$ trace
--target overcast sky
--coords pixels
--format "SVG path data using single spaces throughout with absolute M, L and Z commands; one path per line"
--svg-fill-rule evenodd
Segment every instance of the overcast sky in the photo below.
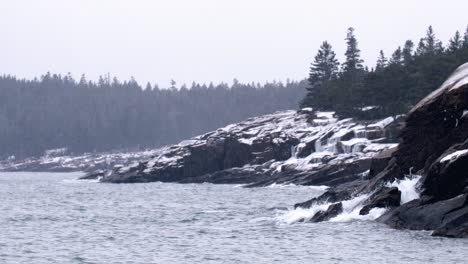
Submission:
M 417 41 L 423 36 L 428 25 L 433 25 L 437 35 L 445 44 L 457 29 L 464 32 L 468 22 L 468 0 L 388 0 L 384 1 L 368 0 L 361 1 L 337 0 L 318 1 L 304 0 L 168 0 L 0 0 L 0 73 L 29 78 L 48 72 L 63 74 L 69 72 L 77 79 L 84 72 L 91 80 L 108 73 L 122 80 L 133 76 L 142 84 L 150 81 L 166 88 L 172 78 L 179 83 L 231 81 L 235 77 L 242 82 L 295 79 L 306 78 L 309 66 L 322 40 L 329 40 L 341 59 L 345 49 L 344 37 L 347 27 L 354 26 L 366 65 L 373 66 L 380 49 L 390 54 L 408 38 Z

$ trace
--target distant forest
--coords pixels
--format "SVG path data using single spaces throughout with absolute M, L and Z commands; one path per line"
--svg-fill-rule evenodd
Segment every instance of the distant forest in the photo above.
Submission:
M 63 76 L 47 73 L 39 79 L 31 80 L 18 79 L 12 76 L 0 76 L 0 159 L 14 155 L 18 158 L 42 155 L 45 150 L 66 147 L 72 153 L 77 153 L 123 149 L 139 149 L 150 148 L 173 143 L 217 128 L 250 117 L 274 112 L 278 110 L 293 109 L 297 108 L 298 101 L 305 96 L 306 81 L 298 82 L 255 84 L 242 84 L 235 80 L 232 85 L 223 84 L 215 85 L 202 85 L 194 83 L 188 88 L 184 86 L 176 88 L 174 81 L 172 87 L 161 89 L 149 84 L 142 88 L 135 80 L 121 82 L 116 79 L 101 77 L 98 82 L 87 81 L 84 75 L 77 81 L 69 75 Z
M 357 39 L 353 28 L 348 29 L 346 39 L 347 49 L 345 55 L 345 60 L 342 64 L 336 59 L 336 55 L 328 41 L 323 42 L 310 68 L 308 91 L 307 95 L 301 102 L 301 107 L 314 107 L 315 109 L 334 110 L 341 116 L 349 116 L 364 119 L 373 119 L 407 112 L 416 103 L 441 85 L 454 70 L 462 64 L 468 62 L 468 28 L 462 35 L 458 30 L 445 46 L 437 37 L 431 25 L 427 30 L 426 35 L 416 44 L 409 39 L 399 47 L 388 58 L 381 50 L 375 68 L 370 69 L 364 66 L 364 62 L 361 58 Z
M 249 117 L 270 113 L 279 110 L 296 109 L 299 103 L 301 107 L 311 107 L 315 109 L 336 111 L 342 117 L 354 117 L 364 119 L 374 119 L 407 112 L 415 103 L 441 85 L 451 72 L 460 65 L 468 61 L 468 30 L 462 34 L 457 31 L 446 46 L 438 40 L 431 26 L 417 44 L 408 39 L 387 58 L 382 50 L 375 67 L 370 69 L 363 64 L 354 28 L 349 28 L 345 39 L 347 46 L 344 63 L 338 61 L 330 43 L 324 41 L 311 65 L 309 79 L 297 82 L 256 84 L 242 84 L 234 79 L 233 84 L 203 85 L 194 83 L 189 87 L 184 86 L 176 88 L 175 81 L 170 88 L 161 89 L 149 84 L 142 88 L 135 80 L 123 81 L 102 77 L 97 82 L 87 81 L 84 75 L 77 81 L 70 75 L 64 76 L 47 73 L 38 79 L 30 80 L 18 79 L 13 76 L 0 76 L 0 159 L 13 155 L 22 157 L 42 155 L 45 150 L 66 147 L 72 153 L 126 149 L 138 149 L 151 148 L 173 143 Z

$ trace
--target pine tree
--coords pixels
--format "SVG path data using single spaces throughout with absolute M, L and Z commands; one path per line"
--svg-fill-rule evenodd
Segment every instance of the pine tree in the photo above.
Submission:
M 354 34 L 354 28 L 350 27 L 351 28 L 348 28 L 346 40 L 347 48 L 346 53 L 345 51 L 346 60 L 343 65 L 343 70 L 345 73 L 352 72 L 363 69 L 363 61 L 360 57 L 360 51 L 358 47 L 358 43 L 356 38 Z
M 463 47 L 468 47 L 468 25 L 464 34 L 463 41 Z
M 148 81 L 145 89 L 147 91 L 151 91 L 152 89 L 152 87 L 150 83 Z
M 394 52 L 390 60 L 390 64 L 395 64 L 400 65 L 402 63 L 402 59 L 403 55 L 402 56 L 402 51 L 401 47 L 398 47 Z
M 310 69 L 309 80 L 310 85 L 313 86 L 317 83 L 322 83 L 334 79 L 337 75 L 339 63 L 336 57 L 336 53 L 332 50 L 332 46 L 325 40 L 320 47 L 317 54 L 314 59 L 314 61 L 311 65 Z
M 455 51 L 459 50 L 462 47 L 463 43 L 459 30 L 458 32 L 457 30 L 453 38 L 450 39 L 449 42 L 448 50 L 452 52 Z
M 411 40 L 407 40 L 405 43 L 404 47 L 402 51 L 402 56 L 404 65 L 408 65 L 413 59 L 413 52 L 414 44 Z
M 380 50 L 379 56 L 376 64 L 376 68 L 375 71 L 380 71 L 384 69 L 387 65 L 388 60 L 387 59 L 384 54 L 383 50 Z
M 320 47 L 314 60 L 311 64 L 309 76 L 308 80 L 309 86 L 305 89 L 308 91 L 306 96 L 300 103 L 301 107 L 320 107 L 321 103 L 318 98 L 318 95 L 324 91 L 327 82 L 332 80 L 337 77 L 339 63 L 333 50 L 331 45 L 325 40 Z
M 425 54 L 426 50 L 425 38 L 421 38 L 418 44 L 418 46 L 416 50 L 416 54 L 417 56 L 421 56 Z
M 419 55 L 431 54 L 431 55 L 439 53 L 443 51 L 443 46 L 441 41 L 436 38 L 434 31 L 432 27 L 433 26 L 429 26 L 426 32 L 426 37 L 421 39 L 418 46 L 417 53 Z
M 86 86 L 87 84 L 87 82 L 85 74 L 82 74 L 80 79 L 79 84 L 81 86 Z
M 175 80 L 171 79 L 170 84 L 171 85 L 170 88 L 172 90 L 176 90 L 176 84 L 177 84 Z

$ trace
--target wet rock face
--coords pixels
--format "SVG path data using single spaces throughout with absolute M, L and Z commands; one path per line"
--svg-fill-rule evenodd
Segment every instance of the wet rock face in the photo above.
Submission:
M 310 108 L 299 111 L 286 111 L 249 119 L 188 140 L 161 150 L 153 158 L 145 160 L 133 165 L 115 169 L 105 175 L 101 181 L 119 183 L 162 181 L 168 182 L 197 183 L 202 182 L 248 184 L 252 187 L 269 185 L 275 183 L 311 185 L 326 185 L 333 186 L 366 177 L 373 156 L 383 150 L 393 147 L 397 144 L 383 143 L 387 127 L 394 123 L 394 117 L 372 123 L 357 122 L 351 119 L 338 120 L 332 112 L 313 112 Z
M 338 203 L 332 204 L 331 204 L 326 211 L 320 211 L 315 214 L 309 221 L 314 223 L 319 222 L 327 221 L 335 217 L 343 212 L 343 206 L 341 202 Z
M 366 215 L 374 208 L 387 208 L 396 207 L 400 205 L 401 197 L 401 191 L 396 187 L 383 187 L 378 190 L 364 203 L 368 204 L 360 210 L 360 215 Z
M 385 150 L 378 154 L 372 158 L 371 163 L 369 174 L 369 178 L 373 178 L 381 172 L 387 167 L 389 163 L 392 158 L 392 156 L 397 149 L 396 147 L 391 149 Z
M 420 199 L 414 200 L 386 213 L 379 218 L 378 221 L 385 223 L 395 228 L 402 229 L 425 230 L 448 229 L 455 228 L 462 225 L 466 225 L 468 218 L 468 212 L 467 195 L 465 194 L 451 199 L 438 201 L 433 203 L 427 203 L 423 200 Z
M 401 228 L 424 229 L 436 230 L 433 235 L 444 235 L 454 237 L 467 237 L 468 215 L 467 195 L 465 190 L 468 185 L 468 145 L 467 141 L 468 135 L 468 120 L 466 115 L 468 107 L 468 64 L 464 64 L 456 71 L 443 86 L 423 100 L 412 110 L 408 116 L 406 128 L 402 132 L 403 141 L 395 155 L 397 165 L 403 170 L 411 166 L 420 171 L 423 176 L 421 183 L 423 191 L 422 200 L 418 203 L 404 206 L 396 212 L 390 213 L 381 220 Z
M 330 203 L 337 203 L 337 202 L 351 199 L 362 186 L 367 184 L 369 182 L 365 180 L 355 180 L 357 181 L 348 182 L 334 187 L 327 190 L 326 192 L 319 196 L 311 199 L 305 202 L 295 204 L 293 208 L 309 208 L 315 204 Z
M 433 235 L 455 237 L 468 237 L 468 204 L 467 200 L 468 176 L 468 84 L 468 63 L 458 69 L 440 88 L 424 99 L 413 108 L 408 115 L 405 127 L 402 132 L 401 143 L 396 151 L 392 155 L 387 167 L 376 176 L 372 183 L 367 186 L 367 190 L 371 189 L 385 181 L 396 178 L 400 178 L 411 169 L 423 176 L 420 182 L 422 191 L 420 199 L 412 201 L 386 213 L 378 220 L 396 228 L 435 230 Z
M 408 114 L 405 125 L 401 133 L 400 142 L 397 148 L 386 150 L 377 155 L 372 159 L 367 183 L 355 187 L 337 186 L 328 190 L 320 197 L 295 205 L 299 207 L 308 207 L 323 200 L 329 199 L 335 203 L 362 195 L 372 195 L 362 205 L 361 214 L 368 214 L 372 208 L 388 208 L 390 209 L 377 220 L 397 229 L 434 230 L 433 235 L 437 236 L 460 237 L 468 237 L 468 63 L 460 67 L 440 88 L 419 102 Z M 408 186 L 400 186 L 398 180 L 416 174 L 421 176 L 416 188 L 420 195 L 420 199 L 414 199 L 414 190 L 407 190 Z M 390 182 L 397 182 L 397 187 L 388 187 Z M 405 204 L 399 204 L 404 200 Z
M 432 164 L 428 171 L 426 176 L 422 181 L 424 188 L 423 195 L 430 196 L 435 200 L 450 199 L 448 198 L 454 197 L 464 192 L 464 189 L 468 187 L 468 151 L 461 150 L 450 150 L 450 154 L 442 155 L 449 158 Z M 454 160 L 449 159 L 452 155 Z
M 405 126 L 401 132 L 401 142 L 397 150 L 393 156 L 395 159 L 388 168 L 388 172 L 381 176 L 382 180 L 388 180 L 403 175 L 408 174 L 410 169 L 414 172 L 423 170 L 427 171 L 432 164 L 447 150 L 453 146 L 462 142 L 468 137 L 468 119 L 466 113 L 468 109 L 468 85 L 466 81 L 468 77 L 468 63 L 458 69 L 440 88 L 425 98 L 419 103 L 408 113 Z

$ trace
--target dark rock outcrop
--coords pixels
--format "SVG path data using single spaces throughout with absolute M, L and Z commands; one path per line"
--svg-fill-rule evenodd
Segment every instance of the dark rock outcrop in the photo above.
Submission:
M 389 163 L 392 158 L 393 153 L 397 150 L 397 147 L 394 148 L 385 150 L 373 157 L 371 161 L 370 169 L 369 174 L 369 178 L 373 178 L 374 177 L 381 172 L 387 167 Z
M 369 181 L 361 180 L 354 181 L 342 184 L 329 189 L 326 192 L 319 196 L 311 199 L 305 202 L 295 204 L 293 208 L 310 208 L 313 204 L 332 203 L 337 203 L 337 202 L 351 199 L 356 193 L 357 190 L 368 183 Z
M 394 155 L 388 167 L 375 178 L 374 183 L 392 178 L 399 177 L 411 168 L 423 176 L 421 180 L 421 199 L 415 200 L 385 214 L 378 220 L 398 228 L 434 230 L 434 235 L 445 235 L 453 237 L 467 237 L 466 227 L 468 226 L 468 207 L 466 189 L 468 185 L 468 126 L 466 115 L 468 107 L 468 63 L 458 69 L 441 87 L 416 105 L 408 115 L 405 127 L 402 132 L 402 141 Z
M 343 212 L 343 206 L 341 202 L 333 204 L 331 204 L 326 211 L 320 211 L 315 214 L 309 221 L 314 223 L 319 222 L 327 221 L 334 217 L 335 217 Z
M 465 194 L 451 199 L 438 201 L 433 203 L 428 203 L 422 199 L 414 200 L 384 214 L 378 220 L 396 228 L 403 229 L 401 228 L 417 230 L 431 230 L 445 228 L 450 228 L 454 224 L 453 220 L 468 220 L 467 209 L 467 195 Z
M 401 133 L 400 143 L 396 149 L 384 151 L 373 158 L 368 183 L 360 187 L 359 191 L 348 191 L 356 195 L 362 195 L 372 193 L 371 197 L 363 203 L 361 213 L 366 214 L 374 207 L 394 207 L 381 216 L 377 220 L 398 229 L 434 230 L 433 235 L 437 236 L 460 237 L 468 237 L 468 63 L 458 68 L 455 72 L 442 86 L 420 102 L 411 110 L 407 116 L 405 125 Z M 409 174 L 412 178 L 416 174 L 421 175 L 419 183 L 420 199 L 414 199 L 399 206 L 400 200 L 403 196 L 398 189 L 386 187 L 388 183 L 402 179 Z M 333 188 L 328 191 L 329 195 L 337 191 Z M 328 198 L 324 195 L 315 200 Z M 340 202 L 340 199 L 333 199 L 333 202 Z M 344 200 L 349 199 L 345 194 Z M 347 193 L 341 189 L 340 192 Z
M 369 169 L 372 157 L 381 151 L 395 146 L 397 144 L 381 143 L 381 138 L 374 140 L 366 138 L 367 132 L 371 128 L 375 135 L 383 136 L 387 133 L 385 128 L 394 122 L 394 118 L 390 118 L 374 123 L 353 121 L 352 119 L 339 120 L 330 112 L 313 112 L 310 108 L 299 111 L 287 111 L 248 119 L 243 122 L 231 125 L 163 149 L 153 157 L 130 166 L 118 167 L 106 173 L 101 182 L 126 183 L 159 181 L 164 182 L 197 183 L 204 182 L 246 184 L 250 187 L 264 186 L 274 184 L 326 185 L 333 186 L 365 178 Z
M 365 202 L 366 204 L 360 211 L 360 215 L 366 215 L 374 208 L 385 208 L 396 207 L 400 205 L 401 195 L 401 191 L 396 187 L 383 187 L 372 194 L 369 199 Z

